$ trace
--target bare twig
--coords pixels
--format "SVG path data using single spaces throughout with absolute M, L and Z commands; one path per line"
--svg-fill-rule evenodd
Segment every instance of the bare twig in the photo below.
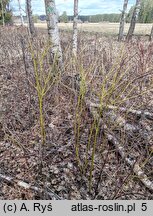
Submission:
M 117 151 L 120 155 L 125 161 L 133 170 L 133 171 L 144 185 L 150 190 L 153 191 L 153 183 L 147 176 L 143 171 L 139 165 L 136 161 L 137 160 L 132 158 L 134 157 L 127 156 L 127 155 L 123 146 L 115 136 L 115 135 L 110 133 L 106 125 L 104 125 L 104 131 L 105 135 L 110 142 L 114 145 Z M 89 109 L 91 113 L 94 117 L 95 118 L 100 118 L 97 112 L 89 102 L 88 100 Z
M 34 191 L 37 192 L 42 193 L 42 189 L 38 187 L 34 186 L 32 186 L 32 185 L 25 182 L 12 177 L 1 174 L 0 175 L 0 179 L 1 179 L 7 183 L 14 185 L 16 184 L 17 185 L 25 189 L 29 189 Z M 64 199 L 60 197 L 50 189 L 49 188 L 49 192 L 47 191 L 44 192 L 52 199 L 60 200 Z
M 110 105 L 107 105 L 103 108 L 113 110 L 118 110 L 124 112 L 133 114 L 141 117 L 142 116 L 143 116 L 148 119 L 151 119 L 152 121 L 153 117 L 153 113 L 151 113 L 147 111 L 140 110 L 130 109 L 123 107 L 114 106 Z M 91 107 L 99 108 L 100 106 L 101 105 L 97 103 L 93 103 L 88 101 L 88 105 L 90 104 Z

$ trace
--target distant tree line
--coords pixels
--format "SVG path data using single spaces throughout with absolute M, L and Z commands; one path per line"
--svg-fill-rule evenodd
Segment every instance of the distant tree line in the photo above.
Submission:
M 85 16 L 81 15 L 83 16 L 78 16 L 78 19 L 82 21 L 83 22 L 93 22 L 91 23 L 104 22 L 102 21 L 107 22 L 119 22 L 120 18 L 120 14 L 96 14 L 98 15 L 93 15 Z M 70 21 L 73 20 L 73 16 L 68 16 L 68 20 Z
M 80 21 L 85 22 L 90 22 L 94 23 L 101 22 L 120 22 L 120 20 L 121 14 L 117 14 L 111 13 L 113 14 L 106 14 L 88 15 L 79 15 L 78 18 Z M 153 23 L 153 9 L 149 8 L 150 10 L 151 11 L 147 13 L 146 10 L 147 9 L 141 8 L 139 13 L 138 16 L 138 22 L 141 23 Z M 64 13 L 60 16 L 59 17 L 59 22 L 63 22 L 67 23 L 68 22 L 73 21 L 73 16 L 68 16 L 66 12 L 62 12 Z M 134 7 L 131 7 L 131 8 L 127 14 L 126 12 L 126 16 L 125 21 L 126 23 L 130 23 Z M 35 20 L 37 16 L 37 20 L 45 21 L 46 20 L 46 16 L 44 15 L 35 15 Z M 23 17 L 26 19 L 26 16 Z
M 120 13 L 116 14 L 117 13 L 113 13 L 109 14 L 102 14 L 83 16 L 84 15 L 79 15 L 78 18 L 80 20 L 83 22 L 90 22 L 94 23 L 101 22 L 120 22 L 121 15 Z M 153 21 L 153 0 L 141 0 L 140 3 L 140 9 L 138 15 L 138 22 L 141 23 L 152 23 Z M 59 21 L 64 22 L 68 22 L 73 20 L 73 16 L 68 16 L 65 10 L 62 15 L 59 17 Z M 131 7 L 128 13 L 126 13 L 125 18 L 125 22 L 130 23 L 131 21 L 132 16 L 135 5 Z
M 101 22 L 119 22 L 120 18 L 120 14 L 115 14 L 111 13 L 113 14 L 101 14 L 93 15 L 89 15 L 83 16 L 85 15 L 79 15 L 78 18 L 80 21 L 85 22 L 90 22 L 94 23 Z M 67 16 L 67 19 L 66 16 L 65 11 L 59 18 L 60 22 L 68 22 L 73 21 L 73 16 Z
M 121 14 L 122 13 L 114 14 L 116 13 L 112 13 L 110 14 L 106 14 L 88 15 L 78 15 L 78 20 L 82 21 L 83 22 L 90 22 L 94 23 L 101 22 L 120 22 Z M 141 0 L 139 13 L 138 16 L 137 22 L 142 23 L 153 23 L 153 0 Z M 0 0 L 0 24 L 6 23 L 11 21 L 12 12 L 11 11 L 9 6 L 10 0 Z M 68 22 L 73 21 L 73 16 L 68 16 L 65 10 L 62 15 L 57 18 L 59 18 L 59 22 L 63 22 L 67 23 Z M 129 11 L 129 12 L 125 14 L 125 22 L 130 23 L 132 17 L 133 11 L 135 6 L 132 6 Z M 42 21 L 44 21 L 46 20 L 46 16 L 45 15 L 41 15 L 36 17 Z
M 138 21 L 141 23 L 152 23 L 153 21 L 153 0 L 141 0 L 140 13 L 139 11 Z
M 101 22 L 120 22 L 121 15 L 120 13 L 118 14 L 113 13 L 109 14 L 105 14 L 89 15 L 83 16 L 85 15 L 79 15 L 78 18 L 80 20 L 83 22 L 90 22 L 94 23 Z M 140 10 L 138 14 L 138 22 L 141 23 L 153 23 L 153 0 L 142 0 L 140 4 Z M 62 22 L 68 22 L 73 21 L 73 16 L 68 16 L 65 10 L 62 15 L 59 17 L 59 21 Z M 132 6 L 129 11 L 130 12 L 126 13 L 125 20 L 126 23 L 130 23 L 131 21 L 132 16 L 133 12 L 135 6 Z

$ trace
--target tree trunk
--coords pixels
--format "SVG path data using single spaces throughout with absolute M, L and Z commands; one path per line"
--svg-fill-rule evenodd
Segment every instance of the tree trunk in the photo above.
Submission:
M 5 26 L 5 22 L 4 13 L 4 9 L 3 0 L 1 0 L 1 6 L 2 16 L 2 20 L 3 28 Z
M 35 32 L 34 22 L 33 19 L 31 5 L 31 0 L 26 0 L 26 5 L 27 15 L 29 30 L 29 32 L 31 36 L 34 36 Z
M 128 41 L 132 39 L 132 35 L 133 35 L 136 23 L 137 17 L 139 10 L 140 4 L 140 0 L 136 0 L 136 2 L 134 10 L 132 16 L 130 25 L 128 33 L 126 39 Z
M 45 0 L 46 17 L 47 23 L 48 32 L 49 38 L 51 45 L 51 58 L 54 59 L 52 58 L 56 57 L 61 67 L 62 67 L 63 63 L 62 56 L 62 52 L 61 48 L 59 35 L 58 22 L 57 13 L 55 4 L 55 0 Z
M 22 14 L 22 10 L 20 0 L 18 0 L 19 11 L 20 13 L 21 24 L 23 27 L 24 23 L 24 22 Z
M 153 24 L 152 27 L 151 32 L 149 37 L 149 41 L 152 41 L 153 39 Z
M 78 0 L 74 0 L 74 12 L 73 27 L 73 46 L 72 51 L 74 56 L 77 56 L 77 46 L 78 46 L 77 42 L 78 36 L 77 38 L 78 34 L 78 30 L 77 26 L 78 20 Z
M 120 23 L 119 33 L 118 37 L 118 41 L 121 41 L 123 39 L 124 29 L 125 17 L 126 9 L 127 11 L 128 0 L 124 0 L 123 9 L 121 16 Z

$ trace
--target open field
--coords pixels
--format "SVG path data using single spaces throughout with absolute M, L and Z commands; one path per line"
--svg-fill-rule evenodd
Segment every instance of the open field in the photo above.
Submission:
M 107 35 L 108 34 L 118 34 L 119 28 L 119 23 L 109 23 L 105 22 L 107 23 L 86 23 L 78 24 L 79 29 L 80 31 L 93 32 L 97 32 L 102 33 Z M 135 34 L 138 35 L 149 35 L 151 31 L 152 24 L 143 24 L 137 23 L 139 24 L 136 24 Z M 73 24 L 71 23 L 60 23 L 58 24 L 60 28 L 66 30 L 71 31 L 72 29 Z M 39 28 L 47 28 L 47 25 L 44 23 L 36 23 L 35 26 Z M 125 34 L 126 34 L 129 28 L 129 24 L 125 24 Z
M 0 199 L 73 199 L 77 200 L 84 199 L 110 200 L 153 199 L 153 67 L 153 42 L 149 42 L 146 37 L 135 37 L 128 43 L 123 41 L 119 43 L 116 36 L 106 36 L 99 34 L 89 34 L 83 31 L 78 38 L 78 54 L 76 59 L 72 54 L 72 31 L 60 31 L 61 44 L 63 55 L 63 65 L 62 70 L 59 66 L 57 57 L 51 55 L 46 31 L 38 31 L 36 36 L 31 41 L 26 27 L 7 26 L 0 28 L 0 157 Z M 80 24 L 80 30 L 97 31 L 112 33 L 117 32 L 118 24 Z M 59 24 L 60 28 L 69 29 L 73 24 Z M 140 25 L 144 34 L 149 33 L 143 27 L 149 29 L 151 25 Z M 37 27 L 46 29 L 46 25 L 37 24 Z

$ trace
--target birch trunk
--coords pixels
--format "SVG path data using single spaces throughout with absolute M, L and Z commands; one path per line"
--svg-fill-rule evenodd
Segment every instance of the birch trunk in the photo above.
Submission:
M 2 14 L 2 18 L 3 28 L 5 26 L 5 22 L 4 13 L 4 9 L 3 0 L 1 0 L 1 6 Z
M 121 16 L 120 23 L 119 33 L 118 37 L 118 41 L 121 41 L 123 39 L 124 31 L 125 17 L 126 9 L 127 11 L 128 0 L 124 0 L 123 9 Z
M 29 30 L 29 32 L 31 36 L 34 36 L 35 32 L 34 21 L 33 20 L 32 11 L 31 4 L 31 0 L 26 0 L 26 5 L 27 15 Z
M 59 35 L 58 22 L 57 13 L 55 4 L 55 0 L 45 0 L 46 18 L 47 22 L 48 34 L 51 45 L 51 58 L 54 59 L 52 58 L 56 57 L 61 67 L 62 67 L 63 63 L 62 57 L 62 53 L 60 41 Z
M 19 11 L 20 13 L 21 24 L 23 27 L 24 23 L 24 22 L 22 14 L 22 10 L 20 0 L 18 0 Z
M 149 41 L 152 41 L 153 39 L 153 24 L 152 27 L 151 32 L 149 37 Z
M 77 48 L 78 44 L 77 42 L 78 38 L 78 30 L 77 26 L 78 20 L 78 0 L 74 0 L 74 12 L 73 27 L 73 46 L 72 51 L 74 56 L 77 56 L 77 50 L 78 46 Z
M 136 23 L 137 19 L 138 11 L 139 13 L 140 4 L 140 0 L 136 0 L 136 2 L 134 10 L 132 16 L 130 25 L 128 33 L 126 39 L 128 41 L 132 39 L 132 35 L 133 35 Z

